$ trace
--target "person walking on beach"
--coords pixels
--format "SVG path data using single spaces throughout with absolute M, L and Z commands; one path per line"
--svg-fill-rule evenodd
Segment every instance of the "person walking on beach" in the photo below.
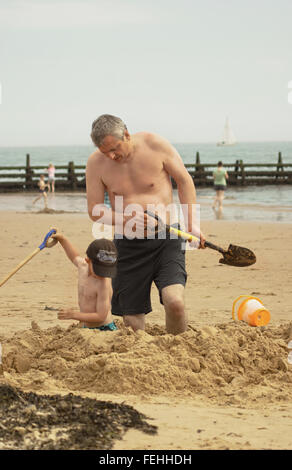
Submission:
M 213 172 L 214 184 L 214 188 L 216 192 L 216 193 L 212 207 L 215 211 L 216 207 L 217 203 L 219 212 L 222 212 L 223 206 L 224 192 L 226 188 L 227 184 L 226 180 L 229 178 L 227 171 L 224 169 L 222 161 L 218 161 L 217 169 Z
M 63 320 L 77 320 L 81 322 L 84 328 L 98 329 L 104 331 L 112 331 L 117 330 L 117 326 L 113 320 L 111 312 L 111 306 L 112 290 L 111 279 L 116 275 L 117 255 L 116 247 L 112 241 L 104 238 L 95 240 L 88 246 L 85 257 L 81 257 L 76 249 L 64 234 L 57 232 L 51 236 L 58 240 L 65 252 L 68 258 L 78 269 L 78 299 L 80 311 L 75 311 L 72 309 L 60 310 L 58 313 L 58 319 Z
M 172 145 L 161 136 L 147 132 L 141 132 L 130 135 L 125 124 L 120 118 L 106 114 L 93 121 L 91 137 L 97 149 L 88 159 L 86 171 L 86 180 L 88 211 L 91 220 L 97 221 L 103 218 L 103 222 L 116 227 L 114 240 L 118 253 L 117 275 L 113 282 L 112 314 L 123 317 L 124 324 L 136 330 L 145 328 L 145 315 L 151 311 L 150 293 L 153 280 L 159 290 L 160 300 L 164 307 L 166 315 L 166 328 L 169 333 L 178 334 L 187 330 L 187 317 L 184 304 L 184 289 L 187 278 L 185 267 L 185 255 L 180 239 L 170 239 L 168 234 L 165 239 L 154 239 L 134 237 L 118 236 L 118 221 L 121 221 L 122 229 L 126 228 L 127 223 L 133 216 L 126 212 L 130 204 L 139 205 L 135 217 L 136 230 L 145 234 L 149 224 L 155 220 L 143 213 L 149 204 L 167 207 L 173 200 L 171 177 L 176 181 L 180 202 L 191 209 L 196 202 L 196 193 L 193 181 L 185 167 L 180 156 Z M 196 225 L 192 210 L 188 210 L 186 225 L 187 230 L 199 238 L 200 248 L 204 248 L 205 237 Z M 112 208 L 103 205 L 105 190 L 108 193 Z M 117 207 L 119 199 L 122 199 L 122 209 Z M 95 211 L 95 207 L 102 208 L 102 214 Z
M 50 163 L 47 170 L 48 174 L 48 184 L 49 192 L 50 190 L 53 194 L 55 191 L 55 168 L 53 164 L 51 163 Z
M 38 184 L 39 188 L 39 192 L 40 194 L 33 200 L 32 204 L 34 205 L 39 199 L 43 198 L 44 200 L 44 205 L 46 209 L 47 207 L 47 194 L 46 189 L 48 186 L 49 185 L 45 183 L 44 174 L 40 175 L 40 178 L 37 184 Z

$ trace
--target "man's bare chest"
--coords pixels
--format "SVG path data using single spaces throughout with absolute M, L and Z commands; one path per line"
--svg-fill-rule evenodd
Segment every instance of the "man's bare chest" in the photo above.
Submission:
M 137 193 L 151 192 L 158 187 L 166 176 L 162 163 L 158 162 L 148 162 L 141 164 L 114 164 L 105 169 L 102 176 L 102 179 L 106 187 L 111 193 L 120 194 L 126 194 L 130 191 Z

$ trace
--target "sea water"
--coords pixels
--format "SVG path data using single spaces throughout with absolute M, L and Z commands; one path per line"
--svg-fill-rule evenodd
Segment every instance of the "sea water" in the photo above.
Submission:
M 247 220 L 275 222 L 292 222 L 292 185 L 266 185 L 268 186 L 227 187 L 222 214 L 220 214 L 220 219 L 229 220 Z M 213 143 L 173 143 L 185 164 L 196 162 L 196 152 L 200 153 L 200 163 L 216 163 L 220 160 L 226 165 L 235 163 L 239 159 L 246 163 L 278 163 L 278 152 L 282 153 L 283 163 L 292 163 L 292 142 L 251 142 L 247 143 L 240 143 L 230 147 L 218 147 Z M 74 161 L 75 165 L 86 165 L 88 157 L 94 150 L 93 146 L 82 146 L 12 147 L 0 148 L 0 166 L 25 166 L 26 154 L 30 154 L 30 165 L 43 165 L 45 170 L 50 162 L 56 165 L 67 165 L 69 161 Z M 87 212 L 86 197 L 85 193 L 57 193 L 49 195 L 48 202 L 49 207 L 56 210 L 85 213 Z M 42 207 L 43 201 L 36 202 L 36 207 L 32 208 L 31 203 L 35 195 L 22 193 L 20 194 L 0 194 L 0 210 L 16 210 L 25 211 L 38 210 Z M 218 214 L 214 213 L 211 206 L 214 196 L 214 191 L 212 187 L 203 188 L 197 187 L 197 201 L 200 205 L 201 220 L 218 218 Z M 174 200 L 178 200 L 176 190 Z

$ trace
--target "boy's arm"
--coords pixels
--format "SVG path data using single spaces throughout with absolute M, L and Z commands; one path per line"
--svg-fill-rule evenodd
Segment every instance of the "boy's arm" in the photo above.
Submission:
M 63 248 L 66 254 L 70 261 L 74 264 L 77 264 L 74 262 L 77 256 L 79 256 L 79 254 L 77 250 L 65 236 L 61 233 L 56 232 L 58 233 L 52 235 L 52 239 L 53 238 L 57 239 Z
M 96 312 L 91 312 L 87 313 L 81 312 L 76 312 L 71 309 L 69 310 L 60 310 L 58 314 L 58 318 L 62 320 L 66 320 L 70 319 L 77 320 L 83 322 L 91 322 L 103 324 L 107 316 L 111 306 L 110 301 L 109 289 L 111 288 L 108 278 L 103 278 L 98 280 L 97 293 L 97 297 Z

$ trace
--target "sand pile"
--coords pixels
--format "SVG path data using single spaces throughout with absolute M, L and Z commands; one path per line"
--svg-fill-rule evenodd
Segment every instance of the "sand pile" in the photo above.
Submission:
M 233 322 L 198 328 L 190 327 L 185 333 L 175 336 L 166 333 L 159 325 L 149 326 L 146 332 L 140 331 L 135 333 L 118 322 L 120 329 L 115 332 L 105 332 L 80 328 L 74 325 L 67 328 L 56 327 L 42 330 L 34 321 L 30 330 L 17 333 L 2 343 L 3 355 L 3 380 L 10 385 L 18 386 L 27 391 L 50 391 L 107 393 L 112 394 L 150 395 L 167 394 L 195 396 L 200 395 L 221 404 L 225 403 L 237 404 L 251 399 L 262 406 L 263 402 L 288 401 L 292 400 L 292 367 L 287 360 L 288 351 L 287 346 L 291 331 L 292 323 L 258 328 L 253 328 L 242 322 Z

